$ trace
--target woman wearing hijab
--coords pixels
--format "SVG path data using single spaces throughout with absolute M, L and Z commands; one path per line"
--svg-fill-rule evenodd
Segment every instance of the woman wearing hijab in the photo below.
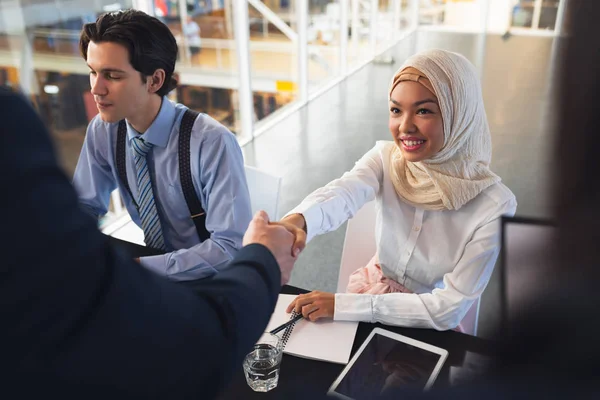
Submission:
M 515 214 L 517 204 L 514 195 L 489 168 L 491 157 L 491 140 L 479 81 L 473 65 L 461 55 L 441 50 L 430 50 L 409 58 L 394 76 L 389 92 L 389 126 L 393 141 L 381 141 L 358 161 L 352 170 L 309 195 L 304 201 L 279 222 L 296 234 L 297 247 L 300 251 L 313 237 L 336 229 L 355 214 L 367 202 L 375 200 L 377 211 L 376 229 L 377 253 L 368 265 L 352 273 L 346 293 L 313 292 L 298 296 L 287 309 L 300 311 L 311 320 L 328 317 L 338 320 L 376 322 L 399 326 L 430 328 L 440 330 L 461 329 L 460 323 L 486 287 L 498 256 L 500 239 L 500 216 Z

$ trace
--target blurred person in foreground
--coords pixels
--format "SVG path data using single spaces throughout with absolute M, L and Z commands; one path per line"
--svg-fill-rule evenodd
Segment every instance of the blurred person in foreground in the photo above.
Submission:
M 7 393 L 18 393 L 18 398 L 30 398 L 37 393 L 65 398 L 172 398 L 213 398 L 226 386 L 235 368 L 239 368 L 245 355 L 262 333 L 274 308 L 281 285 L 288 281 L 295 258 L 290 255 L 294 236 L 282 227 L 269 225 L 265 212 L 255 214 L 244 237 L 244 246 L 229 265 L 211 279 L 195 282 L 194 291 L 138 266 L 134 261 L 109 244 L 108 237 L 98 231 L 95 220 L 79 207 L 76 193 L 58 165 L 47 131 L 31 106 L 19 95 L 0 88 L 0 118 L 3 122 L 0 138 L 0 186 L 11 191 L 0 198 L 5 236 L 0 245 L 4 258 L 0 268 L 0 312 L 3 328 L 0 332 L 3 390 Z
M 556 252 L 551 274 L 539 278 L 544 294 L 529 300 L 529 307 L 523 309 L 518 319 L 510 322 L 510 334 L 502 349 L 497 370 L 492 375 L 504 392 L 514 398 L 517 393 L 522 398 L 536 396 L 546 398 L 584 398 L 600 398 L 600 368 L 597 361 L 600 356 L 600 324 L 598 318 L 600 298 L 596 295 L 600 274 L 600 159 L 597 154 L 600 144 L 600 70 L 600 31 L 596 22 L 600 20 L 600 2 L 572 0 L 567 3 L 567 37 L 559 40 L 557 84 L 557 136 L 554 156 L 557 161 L 550 172 L 554 176 L 553 191 L 555 218 L 558 229 L 556 243 L 547 250 Z

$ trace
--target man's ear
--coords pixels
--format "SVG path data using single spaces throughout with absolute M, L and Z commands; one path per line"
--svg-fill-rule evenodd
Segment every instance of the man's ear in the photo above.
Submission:
M 162 87 L 165 82 L 165 79 L 166 75 L 164 70 L 162 69 L 157 69 L 152 75 L 147 77 L 147 83 L 146 81 L 149 93 L 155 93 Z

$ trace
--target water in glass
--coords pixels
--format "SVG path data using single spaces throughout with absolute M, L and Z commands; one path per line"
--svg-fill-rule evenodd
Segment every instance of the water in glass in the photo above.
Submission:
M 255 345 L 253 351 L 248 354 L 245 359 L 243 364 L 246 378 L 248 384 L 254 391 L 261 392 L 266 392 L 276 387 L 278 382 L 280 365 L 282 356 L 281 349 L 270 344 L 260 343 Z

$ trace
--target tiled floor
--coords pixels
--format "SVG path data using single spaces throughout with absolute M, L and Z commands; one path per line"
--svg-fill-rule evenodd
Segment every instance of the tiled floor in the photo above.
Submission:
M 462 53 L 475 64 L 479 58 L 479 38 L 474 35 L 458 33 L 421 32 L 399 45 L 390 53 L 397 62 L 393 65 L 370 64 L 243 148 L 247 163 L 283 176 L 280 210 L 282 215 L 300 202 L 308 193 L 344 173 L 378 140 L 390 138 L 387 128 L 387 90 L 390 79 L 402 61 L 416 50 L 437 47 Z M 552 38 L 513 36 L 507 39 L 495 35 L 487 37 L 483 69 L 483 92 L 493 139 L 493 169 L 514 192 L 519 203 L 517 214 L 522 216 L 545 217 L 549 215 L 550 199 L 547 193 L 550 180 L 549 171 L 553 136 L 552 131 L 549 77 L 552 48 Z M 301 256 L 292 276 L 291 284 L 305 288 L 335 291 L 345 229 L 345 224 L 338 231 L 315 238 Z M 480 334 L 484 336 L 489 333 L 499 314 L 498 305 L 499 294 L 497 282 L 494 278 L 487 289 L 482 302 L 480 317 Z

